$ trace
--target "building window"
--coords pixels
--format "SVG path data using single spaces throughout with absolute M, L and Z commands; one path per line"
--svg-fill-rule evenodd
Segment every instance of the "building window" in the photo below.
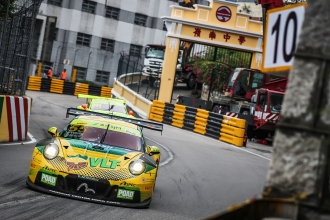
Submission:
M 97 4 L 96 2 L 84 0 L 82 6 L 82 11 L 85 12 L 95 14 L 95 9 Z
M 76 44 L 87 46 L 90 46 L 91 35 L 80 33 L 78 33 Z
M 121 11 L 117 8 L 115 8 L 107 6 L 106 9 L 106 13 L 105 17 L 113 19 L 118 20 L 119 16 L 119 11 Z
M 95 81 L 100 83 L 107 84 L 108 84 L 110 73 L 111 72 L 97 71 Z
M 62 0 L 48 0 L 47 3 L 53 5 L 61 7 L 62 5 Z
M 142 26 L 146 26 L 147 16 L 145 15 L 139 14 L 135 14 L 134 24 L 136 24 Z
M 141 55 L 142 47 L 143 46 L 135 45 L 132 44 L 130 47 L 130 55 L 133 56 L 139 56 Z
M 77 70 L 76 75 L 76 80 L 80 80 L 81 81 L 85 80 L 86 74 L 86 70 L 88 69 L 81 67 L 76 67 L 76 66 L 73 68 Z
M 101 45 L 100 49 L 105 50 L 112 52 L 114 51 L 114 40 L 102 38 Z

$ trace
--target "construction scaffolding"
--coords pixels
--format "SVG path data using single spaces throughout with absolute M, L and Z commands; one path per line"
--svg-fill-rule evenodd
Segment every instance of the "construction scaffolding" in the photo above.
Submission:
M 0 94 L 15 95 L 23 96 L 25 93 L 27 80 L 30 64 L 31 47 L 33 39 L 33 33 L 36 17 L 42 0 L 0 0 Z

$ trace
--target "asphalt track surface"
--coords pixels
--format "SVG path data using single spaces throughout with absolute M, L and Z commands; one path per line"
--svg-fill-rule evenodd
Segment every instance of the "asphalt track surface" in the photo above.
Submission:
M 34 146 L 33 139 L 23 143 L 0 144 L 0 219 L 110 219 L 201 219 L 210 215 L 224 210 L 231 205 L 243 202 L 248 199 L 259 195 L 262 191 L 271 155 L 271 147 L 249 144 L 247 148 L 238 148 L 230 145 L 195 133 L 164 125 L 164 130 L 162 135 L 158 132 L 145 129 L 144 133 L 149 144 L 161 147 L 161 163 L 151 206 L 147 209 L 134 209 L 111 206 L 70 199 L 46 194 L 27 188 L 25 182 L 28 172 L 29 163 Z M 28 91 L 27 94 L 33 98 L 30 126 L 29 131 L 35 139 L 40 140 L 50 136 L 47 132 L 47 127 L 56 126 L 61 130 L 70 119 L 65 118 L 66 108 L 76 106 L 86 101 L 72 96 L 49 93 Z

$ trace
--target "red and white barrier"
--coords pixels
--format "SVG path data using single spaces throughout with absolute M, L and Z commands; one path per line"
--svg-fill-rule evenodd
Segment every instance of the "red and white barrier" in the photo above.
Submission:
M 1 130 L 2 135 L 0 137 L 0 142 L 4 142 L 21 141 L 26 140 L 28 131 L 32 99 L 29 97 L 7 96 L 2 96 L 1 99 L 2 106 L 0 106 L 2 113 L 0 116 L 1 120 L 0 126 L 2 131 Z

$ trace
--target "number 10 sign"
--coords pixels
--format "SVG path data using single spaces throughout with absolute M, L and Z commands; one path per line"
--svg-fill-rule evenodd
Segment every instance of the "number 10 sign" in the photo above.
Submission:
M 264 35 L 264 39 L 263 52 L 264 54 L 263 59 L 262 72 L 272 72 L 285 71 L 291 68 L 299 37 L 301 31 L 305 13 L 306 4 L 302 3 L 270 10 L 267 12 L 266 25 L 266 29 Z

